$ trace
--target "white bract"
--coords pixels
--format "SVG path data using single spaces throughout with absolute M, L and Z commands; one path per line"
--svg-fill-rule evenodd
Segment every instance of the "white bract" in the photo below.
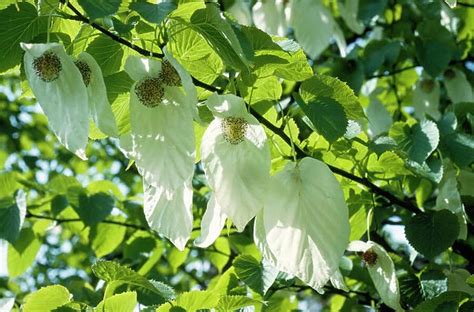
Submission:
M 86 52 L 81 52 L 78 57 L 75 63 L 82 75 L 84 84 L 85 84 L 88 96 L 88 103 L 90 116 L 100 131 L 109 136 L 116 137 L 118 136 L 118 130 L 114 116 L 109 102 L 107 96 L 106 88 L 101 69 L 93 57 Z
M 203 247 L 209 246 L 218 236 L 225 223 L 225 219 L 229 218 L 236 226 L 239 231 L 243 231 L 246 225 L 262 208 L 269 179 L 270 161 L 270 152 L 264 130 L 257 120 L 247 111 L 243 99 L 233 95 L 219 95 L 213 94 L 207 101 L 207 105 L 215 117 L 206 130 L 202 138 L 201 149 L 201 160 L 210 187 L 213 192 L 202 221 L 202 235 L 196 240 L 196 245 Z
M 454 104 L 462 102 L 474 102 L 474 91 L 466 77 L 466 75 L 461 71 L 455 68 L 445 70 L 444 77 L 444 82 L 448 96 Z
M 243 25 L 250 26 L 252 23 L 252 18 L 248 2 L 245 0 L 235 0 L 235 1 L 232 6 L 231 6 L 226 10 L 229 12 L 236 18 L 239 23 Z
M 457 173 L 455 166 L 448 160 L 444 160 L 443 163 L 444 170 L 443 171 L 443 177 L 439 185 L 439 190 L 436 201 L 436 205 L 432 208 L 435 210 L 441 210 L 446 209 L 452 212 L 457 216 L 460 228 L 458 239 L 463 239 L 464 241 L 467 237 L 467 217 L 461 197 L 458 190 Z
M 262 30 L 271 35 L 277 35 L 282 37 L 286 35 L 288 26 L 286 14 L 285 12 L 287 8 L 284 0 L 274 0 L 270 1 L 266 0 L 261 0 L 256 2 L 252 9 L 253 15 L 253 21 L 256 27 Z
M 263 212 L 258 215 L 255 221 L 254 240 L 265 258 L 272 262 L 281 271 L 296 276 L 316 290 L 322 293 L 322 288 L 330 279 L 336 287 L 345 288 L 344 283 L 339 271 L 339 263 L 349 240 L 350 229 L 348 215 L 348 211 L 340 185 L 328 167 L 323 162 L 310 158 L 304 158 L 298 163 L 289 163 L 282 171 L 271 178 Z
M 415 85 L 413 92 L 413 103 L 415 111 L 415 115 L 418 119 L 422 120 L 426 119 L 426 114 L 436 119 L 439 119 L 441 115 L 439 111 L 440 92 L 440 88 L 439 84 L 440 83 L 426 75 L 422 75 L 422 76 Z
M 197 94 L 189 74 L 165 51 L 165 60 L 161 62 L 157 60 L 132 56 L 127 59 L 124 69 L 135 82 L 132 86 L 130 94 L 130 112 L 131 134 L 121 138 L 121 147 L 129 158 L 133 159 L 144 181 L 144 190 L 145 194 L 144 207 L 145 216 L 151 228 L 165 236 L 180 249 L 184 248 L 192 230 L 192 187 L 191 183 L 194 171 L 195 145 L 193 122 L 193 118 L 196 114 Z
M 381 298 L 386 305 L 397 311 L 404 311 L 400 305 L 400 295 L 399 284 L 395 273 L 395 269 L 393 261 L 383 247 L 372 241 L 365 242 L 361 241 L 352 241 L 347 248 L 348 251 L 359 252 L 363 253 L 363 258 L 375 287 Z
M 348 27 L 353 31 L 359 35 L 363 33 L 365 29 L 364 23 L 358 20 L 358 16 L 359 0 L 338 0 L 338 6 L 340 14 L 343 19 Z
M 333 18 L 331 13 L 323 4 L 320 0 L 293 0 L 291 3 L 291 14 L 290 23 L 294 30 L 296 39 L 306 53 L 313 59 L 319 56 L 328 46 L 333 36 L 340 51 L 341 56 L 346 56 L 346 44 L 344 36 L 338 24 Z
M 72 60 L 66 53 L 63 46 L 57 43 L 41 44 L 35 44 L 21 43 L 22 50 L 25 50 L 24 60 L 25 74 L 33 93 L 37 99 L 41 107 L 48 118 L 49 126 L 58 138 L 61 143 L 69 150 L 82 159 L 86 159 L 85 151 L 88 141 L 89 119 L 88 94 L 80 72 Z

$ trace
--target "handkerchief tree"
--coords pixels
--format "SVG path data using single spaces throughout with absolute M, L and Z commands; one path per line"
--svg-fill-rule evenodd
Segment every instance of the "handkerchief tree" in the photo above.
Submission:
M 0 311 L 363 311 L 474 311 L 474 47 L 474 1 L 250 0 L 3 0 L 0 4 L 0 199 Z

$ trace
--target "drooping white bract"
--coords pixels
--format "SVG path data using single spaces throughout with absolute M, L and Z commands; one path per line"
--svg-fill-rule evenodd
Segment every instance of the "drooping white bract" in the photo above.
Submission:
M 397 311 L 404 311 L 400 305 L 400 293 L 398 281 L 396 275 L 393 261 L 383 247 L 372 241 L 365 242 L 361 241 L 351 241 L 347 249 L 348 251 L 359 252 L 363 252 L 363 258 L 375 287 L 381 298 L 386 305 Z
M 121 146 L 127 156 L 134 160 L 137 167 L 144 180 L 144 212 L 150 227 L 166 237 L 180 249 L 184 248 L 192 230 L 192 187 L 191 183 L 194 171 L 195 149 L 193 122 L 193 117 L 196 113 L 197 94 L 190 76 L 165 49 L 165 60 L 161 62 L 157 60 L 132 56 L 127 59 L 125 66 L 125 70 L 135 82 L 132 87 L 130 94 L 130 111 L 131 135 L 121 137 Z
M 466 76 L 462 71 L 455 68 L 451 68 L 446 70 L 444 74 L 444 82 L 448 96 L 454 104 L 462 102 L 474 102 L 474 91 Z
M 440 118 L 441 114 L 439 110 L 440 93 L 440 89 L 439 82 L 431 78 L 427 74 L 423 74 L 415 85 L 413 92 L 413 104 L 415 111 L 415 115 L 418 119 L 422 120 L 426 119 L 426 114 L 436 119 Z
M 209 246 L 218 236 L 225 223 L 225 219 L 229 218 L 236 226 L 239 231 L 243 231 L 246 225 L 262 208 L 269 179 L 270 163 L 270 152 L 264 130 L 257 120 L 247 112 L 243 98 L 232 95 L 219 95 L 213 94 L 207 101 L 207 105 L 212 112 L 215 118 L 210 124 L 202 137 L 201 150 L 201 160 L 209 185 L 213 192 L 201 224 L 202 231 L 201 236 L 195 242 L 197 246 L 204 247 Z
M 322 288 L 331 278 L 336 287 L 344 288 L 343 278 L 339 274 L 339 263 L 349 240 L 350 229 L 348 215 L 348 211 L 340 185 L 328 167 L 323 162 L 310 158 L 304 158 L 298 163 L 289 163 L 282 171 L 271 178 L 263 211 L 255 220 L 254 240 L 265 258 L 274 263 L 279 270 L 298 277 L 316 290 L 322 292 Z
M 321 0 L 292 0 L 291 5 L 291 13 L 290 24 L 294 30 L 296 39 L 306 53 L 313 59 L 320 55 L 330 44 L 330 40 L 334 37 L 340 51 L 341 56 L 346 56 L 346 43 L 342 31 L 330 12 L 324 5 Z
M 118 136 L 118 130 L 113 112 L 107 97 L 106 88 L 101 69 L 93 57 L 86 52 L 81 52 L 78 57 L 75 63 L 82 75 L 83 80 L 87 90 L 88 98 L 89 114 L 92 119 L 101 132 L 109 136 L 116 137 Z
M 346 24 L 352 31 L 358 34 L 362 34 L 365 30 L 365 26 L 363 22 L 358 19 L 359 0 L 338 0 L 338 6 L 339 12 Z
M 288 26 L 286 14 L 287 7 L 284 0 L 278 0 L 270 1 L 260 0 L 255 3 L 252 9 L 253 21 L 256 27 L 266 32 L 271 35 L 276 35 L 281 37 L 286 36 Z
M 49 126 L 58 138 L 61 143 L 69 150 L 82 159 L 86 159 L 85 151 L 88 141 L 89 119 L 88 115 L 89 113 L 87 91 L 80 72 L 72 60 L 66 53 L 63 46 L 57 43 L 41 44 L 37 44 L 21 43 L 21 48 L 26 51 L 24 58 L 25 74 L 31 88 L 41 107 L 48 118 Z

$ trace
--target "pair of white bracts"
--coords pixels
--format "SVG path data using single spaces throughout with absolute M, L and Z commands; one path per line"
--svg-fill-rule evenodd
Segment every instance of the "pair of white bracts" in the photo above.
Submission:
M 69 150 L 82 159 L 87 159 L 85 152 L 88 141 L 89 125 L 90 118 L 104 134 L 114 137 L 118 137 L 118 130 L 112 110 L 108 100 L 104 81 L 100 67 L 91 55 L 86 52 L 80 53 L 76 60 L 66 53 L 63 46 L 57 43 L 39 44 L 21 43 L 21 47 L 25 50 L 24 63 L 26 76 L 33 92 L 43 110 L 48 117 L 49 125 L 61 143 Z M 46 81 L 37 74 L 38 69 L 34 62 L 46 53 L 51 53 L 57 62 L 57 77 L 52 81 Z M 88 80 L 86 85 L 81 72 L 75 63 L 79 61 L 88 66 Z

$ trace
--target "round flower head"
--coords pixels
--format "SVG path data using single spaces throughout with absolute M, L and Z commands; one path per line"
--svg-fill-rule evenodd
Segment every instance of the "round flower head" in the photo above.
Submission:
M 290 163 L 279 173 L 271 178 L 263 211 L 255 220 L 254 236 L 256 244 L 262 252 L 263 256 L 270 261 L 281 271 L 294 275 L 318 291 L 322 291 L 322 287 L 330 280 L 337 287 L 344 289 L 345 287 L 342 277 L 338 271 L 340 260 L 348 243 L 350 231 L 348 216 L 348 211 L 340 185 L 328 167 L 320 161 L 310 158 L 304 158 L 298 164 Z
M 75 62 L 75 63 L 81 74 L 86 87 L 88 96 L 89 112 L 92 119 L 99 129 L 101 131 L 108 136 L 117 137 L 118 135 L 118 130 L 114 116 L 109 102 L 107 96 L 106 88 L 100 67 L 92 56 L 86 52 L 81 52 Z
M 33 93 L 37 99 L 48 119 L 50 127 L 63 145 L 82 159 L 86 159 L 85 150 L 88 140 L 88 131 L 89 125 L 88 114 L 87 91 L 81 73 L 72 60 L 66 53 L 63 46 L 57 43 L 43 44 L 33 44 L 21 43 L 22 50 L 25 50 L 24 60 L 25 74 Z
M 393 261 L 383 247 L 372 241 L 365 242 L 361 241 L 352 241 L 347 248 L 348 251 L 358 252 L 362 252 L 362 256 L 364 263 L 365 263 L 375 287 L 381 298 L 386 305 L 397 311 L 403 311 L 400 305 L 400 293 L 398 281 L 395 272 Z
M 137 167 L 144 180 L 145 188 L 145 215 L 149 224 L 152 228 L 170 239 L 178 248 L 183 249 L 192 231 L 192 200 L 191 183 L 194 171 L 195 148 L 193 122 L 193 117 L 196 113 L 197 95 L 195 88 L 189 75 L 165 50 L 166 59 L 174 69 L 173 74 L 177 73 L 181 84 L 177 85 L 177 79 L 173 78 L 173 85 L 164 84 L 163 62 L 156 60 L 132 56 L 127 59 L 124 69 L 135 82 L 132 86 L 130 93 L 130 113 L 131 131 L 130 135 L 121 138 L 121 145 L 128 156 L 134 160 Z M 183 219 L 177 222 L 169 217 L 181 215 Z
M 206 130 L 202 138 L 201 149 L 201 158 L 203 167 L 211 189 L 213 193 L 202 221 L 202 236 L 196 241 L 197 246 L 205 247 L 212 243 L 218 236 L 223 226 L 226 217 L 230 218 L 239 231 L 243 230 L 248 222 L 254 217 L 263 206 L 264 197 L 269 178 L 270 162 L 270 154 L 264 129 L 252 115 L 247 112 L 243 99 L 232 95 L 219 95 L 213 94 L 207 101 L 207 105 L 215 117 Z

